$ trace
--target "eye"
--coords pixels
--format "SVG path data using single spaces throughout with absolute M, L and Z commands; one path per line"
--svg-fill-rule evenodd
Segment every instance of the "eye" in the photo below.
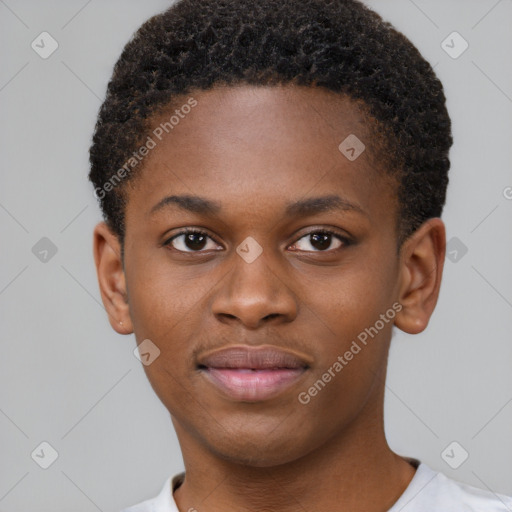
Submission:
M 335 251 L 343 246 L 347 246 L 351 244 L 350 239 L 333 231 L 324 229 L 311 232 L 303 236 L 291 246 L 292 250 L 296 250 L 308 252 L 322 252 Z M 218 250 L 218 244 L 204 231 L 193 229 L 187 229 L 178 233 L 162 244 L 179 252 L 184 252 L 188 253 L 197 252 L 204 252 L 210 250 Z
M 218 245 L 207 233 L 199 230 L 188 229 L 181 232 L 168 239 L 163 245 L 181 252 L 199 252 L 217 249 Z
M 333 251 L 342 247 L 343 246 L 347 246 L 351 243 L 349 239 L 339 234 L 329 230 L 324 229 L 311 232 L 304 236 L 292 245 L 292 249 L 296 249 L 300 251 L 315 252 L 327 252 L 327 250 Z M 311 251 L 310 247 L 314 247 Z

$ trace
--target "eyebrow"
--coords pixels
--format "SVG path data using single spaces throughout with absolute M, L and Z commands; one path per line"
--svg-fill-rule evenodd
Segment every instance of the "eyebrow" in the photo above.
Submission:
M 285 217 L 303 217 L 323 212 L 352 211 L 368 216 L 368 214 L 358 205 L 348 200 L 337 195 L 327 195 L 299 200 L 285 205 Z M 221 212 L 222 208 L 221 203 L 198 196 L 190 195 L 172 195 L 164 198 L 150 209 L 149 215 L 152 215 L 158 211 L 170 205 L 174 205 L 184 210 L 201 215 L 212 214 L 217 214 Z
M 327 196 L 315 197 L 297 201 L 293 203 L 289 203 L 285 209 L 285 213 L 287 217 L 298 216 L 302 217 L 323 212 L 352 211 L 360 213 L 366 216 L 368 215 L 360 206 L 348 200 L 337 195 L 329 195 Z
M 172 195 L 164 198 L 160 201 L 150 210 L 149 215 L 153 214 L 165 207 L 169 205 L 175 205 L 182 209 L 195 213 L 204 215 L 208 213 L 218 213 L 221 211 L 221 207 L 220 203 L 198 196 L 186 195 Z

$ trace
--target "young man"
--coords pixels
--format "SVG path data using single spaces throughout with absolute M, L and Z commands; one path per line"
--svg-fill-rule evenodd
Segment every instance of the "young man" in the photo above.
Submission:
M 355 0 L 183 0 L 143 24 L 117 61 L 91 144 L 91 178 L 105 218 L 94 231 L 94 251 L 101 293 L 112 327 L 121 334 L 135 334 L 149 382 L 171 415 L 183 454 L 186 472 L 168 479 L 158 497 L 125 510 L 130 512 L 333 511 L 367 512 L 512 511 L 512 500 L 453 481 L 417 460 L 395 454 L 386 443 L 383 420 L 386 367 L 393 326 L 413 335 L 425 329 L 438 299 L 445 252 L 445 229 L 441 218 L 448 179 L 451 127 L 441 83 L 413 45 L 379 16 Z

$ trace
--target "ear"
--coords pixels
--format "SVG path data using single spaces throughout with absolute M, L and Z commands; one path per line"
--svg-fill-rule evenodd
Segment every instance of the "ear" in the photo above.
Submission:
M 395 325 L 403 331 L 412 334 L 421 333 L 427 326 L 438 299 L 444 264 L 446 247 L 446 239 L 445 226 L 441 218 L 431 218 L 423 223 L 404 243 L 401 251 L 400 262 L 400 276 L 399 301 L 403 308 L 395 316 Z
M 117 236 L 111 232 L 105 223 L 102 222 L 95 226 L 93 237 L 93 248 L 99 286 L 102 300 L 108 315 L 110 323 L 113 329 L 120 334 L 129 334 L 133 332 L 133 327 L 129 313 L 128 297 L 126 291 L 126 283 L 122 260 L 121 259 L 121 248 L 119 240 Z

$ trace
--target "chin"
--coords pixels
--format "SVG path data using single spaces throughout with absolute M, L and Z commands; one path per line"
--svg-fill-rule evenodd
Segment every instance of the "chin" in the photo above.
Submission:
M 266 468 L 278 466 L 292 462 L 298 459 L 302 454 L 296 453 L 292 453 L 288 450 L 284 449 L 278 451 L 274 449 L 270 450 L 266 447 L 263 441 L 260 447 L 255 447 L 253 445 L 249 447 L 245 446 L 234 446 L 231 442 L 231 446 L 219 447 L 210 447 L 215 456 L 233 464 L 249 467 L 260 468 Z
M 273 467 L 292 462 L 302 457 L 315 448 L 315 439 L 310 440 L 310 443 L 302 439 L 298 432 L 282 432 L 278 433 L 270 428 L 263 432 L 255 432 L 248 429 L 219 433 L 217 437 L 211 431 L 205 440 L 205 444 L 215 456 L 232 463 L 252 467 Z M 268 434 L 273 432 L 273 436 Z

